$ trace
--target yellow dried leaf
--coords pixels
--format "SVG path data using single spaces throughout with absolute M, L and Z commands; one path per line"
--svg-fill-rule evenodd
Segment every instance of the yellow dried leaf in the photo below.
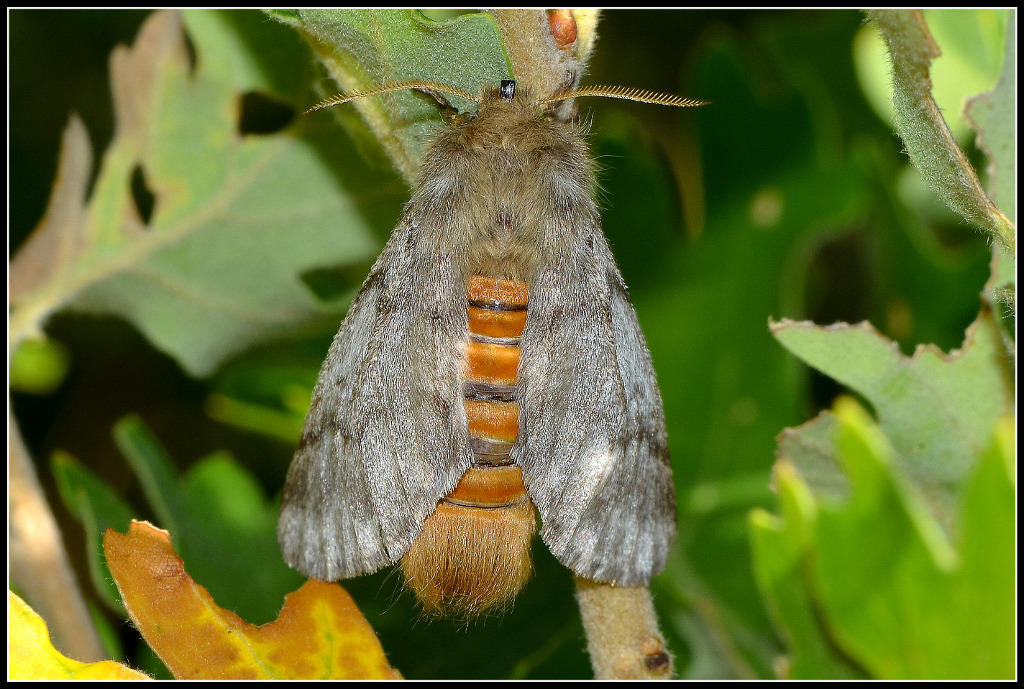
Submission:
M 9 591 L 8 596 L 8 679 L 19 680 L 34 680 L 49 679 L 58 680 L 79 679 L 102 680 L 151 679 L 146 675 L 112 660 L 93 663 L 84 663 L 67 658 L 52 646 L 45 622 L 35 611 L 16 595 Z

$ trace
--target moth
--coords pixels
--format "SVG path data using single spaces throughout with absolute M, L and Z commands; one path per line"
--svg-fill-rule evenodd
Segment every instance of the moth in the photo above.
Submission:
M 277 534 L 286 562 L 307 576 L 328 581 L 369 573 L 400 561 L 407 582 L 427 610 L 471 614 L 510 602 L 532 574 L 530 547 L 539 513 L 541 538 L 556 558 L 579 577 L 624 586 L 644 586 L 663 569 L 676 531 L 675 496 L 661 399 L 648 349 L 622 277 L 603 233 L 594 191 L 594 167 L 580 126 L 555 106 L 576 97 L 596 95 L 678 106 L 702 105 L 703 101 L 617 87 L 584 87 L 538 98 L 510 79 L 475 96 L 435 82 L 403 82 L 324 101 L 317 108 L 403 89 L 418 89 L 447 106 L 443 93 L 476 101 L 476 113 L 453 116 L 428 146 L 410 201 L 339 329 L 320 372 L 302 436 L 286 479 Z

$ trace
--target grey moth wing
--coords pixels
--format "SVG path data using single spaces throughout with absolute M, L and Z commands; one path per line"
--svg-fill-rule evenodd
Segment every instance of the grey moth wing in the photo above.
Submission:
M 410 206 L 394 231 L 340 327 L 319 375 L 302 436 L 286 479 L 277 534 L 286 562 L 308 576 L 327 581 L 369 573 L 398 560 L 407 550 L 438 501 L 451 491 L 471 463 L 459 367 L 460 345 L 466 338 L 465 284 L 448 253 L 437 247 Z
M 645 585 L 663 569 L 676 531 L 674 485 L 669 461 L 664 415 L 651 359 L 625 285 L 594 213 L 589 222 L 560 222 L 560 229 L 577 225 L 571 250 L 563 251 L 557 263 L 540 269 L 532 287 L 520 365 L 520 436 L 512 454 L 524 472 L 524 483 L 543 520 L 541 536 L 556 558 L 580 576 L 598 581 L 631 586 Z

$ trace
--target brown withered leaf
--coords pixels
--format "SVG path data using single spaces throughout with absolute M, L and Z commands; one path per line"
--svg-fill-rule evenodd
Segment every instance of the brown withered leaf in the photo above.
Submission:
M 144 522 L 133 522 L 127 535 L 108 529 L 103 540 L 107 561 L 131 620 L 157 654 L 177 679 L 400 679 L 400 674 L 389 665 L 375 633 L 344 589 L 336 584 L 310 580 L 288 597 L 277 620 L 261 626 L 250 625 L 232 612 L 219 607 L 206 590 L 189 577 L 166 532 Z

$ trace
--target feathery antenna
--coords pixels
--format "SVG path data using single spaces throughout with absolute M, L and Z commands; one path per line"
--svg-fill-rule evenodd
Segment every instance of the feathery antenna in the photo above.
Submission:
M 463 98 L 475 103 L 479 102 L 479 98 L 455 87 L 438 82 L 418 80 L 409 80 L 381 85 L 370 89 L 349 94 L 341 93 L 326 99 L 309 108 L 304 114 L 308 114 L 315 111 L 365 97 L 380 95 L 397 91 L 415 89 L 422 90 L 426 92 L 438 92 Z
M 654 104 L 679 107 L 696 107 L 709 104 L 711 101 L 682 97 L 677 95 L 621 86 L 611 86 L 596 85 L 592 86 L 586 86 L 558 93 L 540 100 L 538 104 L 543 105 L 573 98 L 590 96 L 616 98 Z

